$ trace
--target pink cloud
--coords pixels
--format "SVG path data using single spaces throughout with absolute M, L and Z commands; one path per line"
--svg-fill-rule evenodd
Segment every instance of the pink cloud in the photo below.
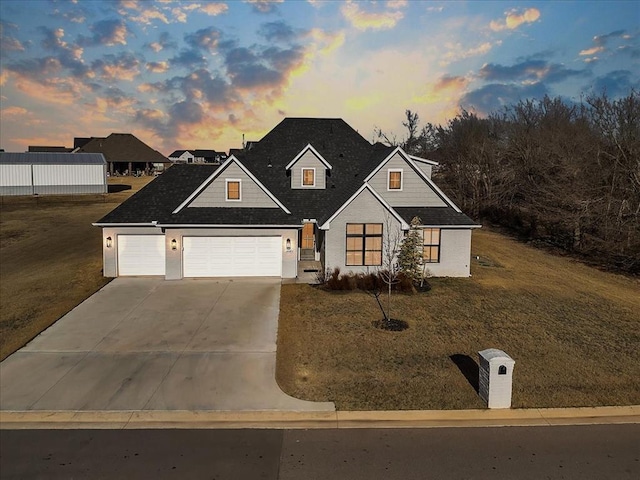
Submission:
M 3 117 L 23 116 L 24 115 L 28 114 L 28 110 L 24 108 L 16 106 L 11 106 L 1 110 L 1 113 Z

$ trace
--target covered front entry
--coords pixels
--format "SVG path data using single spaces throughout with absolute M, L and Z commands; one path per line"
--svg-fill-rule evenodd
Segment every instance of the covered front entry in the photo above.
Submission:
M 215 236 L 204 237 L 188 236 L 183 238 L 183 277 L 210 277 L 265 276 L 282 277 L 282 237 L 278 236 L 262 237 L 227 237 Z
M 315 260 L 315 223 L 305 223 L 302 228 L 300 242 L 300 261 L 311 261 Z
M 157 275 L 164 276 L 166 264 L 165 259 L 165 235 L 117 235 L 117 246 L 118 256 L 117 263 L 119 276 L 134 276 Z

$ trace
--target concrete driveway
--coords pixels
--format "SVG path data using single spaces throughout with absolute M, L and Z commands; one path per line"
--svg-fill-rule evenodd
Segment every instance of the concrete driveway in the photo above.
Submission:
M 275 361 L 277 324 L 281 283 L 278 279 L 208 280 L 200 279 L 173 281 L 148 278 L 117 278 L 65 316 L 23 348 L 0 363 L 0 410 L 225 410 L 249 410 L 328 411 L 335 410 L 333 403 L 308 402 L 292 398 L 281 391 L 275 381 Z

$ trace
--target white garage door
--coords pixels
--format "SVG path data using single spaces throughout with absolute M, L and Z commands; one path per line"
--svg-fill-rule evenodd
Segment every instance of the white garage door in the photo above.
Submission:
M 225 277 L 248 276 L 273 276 L 280 277 L 282 272 L 282 237 L 183 237 L 183 263 L 184 277 Z
M 165 275 L 165 237 L 162 235 L 118 235 L 118 276 L 149 275 Z

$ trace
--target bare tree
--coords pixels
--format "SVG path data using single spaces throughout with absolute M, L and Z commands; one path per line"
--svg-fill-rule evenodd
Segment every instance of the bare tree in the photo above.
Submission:
M 403 238 L 402 230 L 399 225 L 395 224 L 392 220 L 389 214 L 385 214 L 385 220 L 383 226 L 381 269 L 379 271 L 379 275 L 386 286 L 387 292 L 387 309 L 384 315 L 386 322 L 391 321 L 391 299 L 393 286 L 399 283 L 399 277 L 400 269 L 397 260 L 398 251 Z
M 401 271 L 397 259 L 399 250 L 403 237 L 403 232 L 399 225 L 393 221 L 389 215 L 386 213 L 383 225 L 381 252 L 381 265 L 371 271 L 367 268 L 367 275 L 373 276 L 368 293 L 374 297 L 383 315 L 383 322 L 386 326 L 390 325 L 392 320 L 391 313 L 391 301 L 393 286 L 398 284 L 401 281 L 399 275 Z M 381 298 L 384 293 L 386 293 L 386 310 L 383 305 Z

